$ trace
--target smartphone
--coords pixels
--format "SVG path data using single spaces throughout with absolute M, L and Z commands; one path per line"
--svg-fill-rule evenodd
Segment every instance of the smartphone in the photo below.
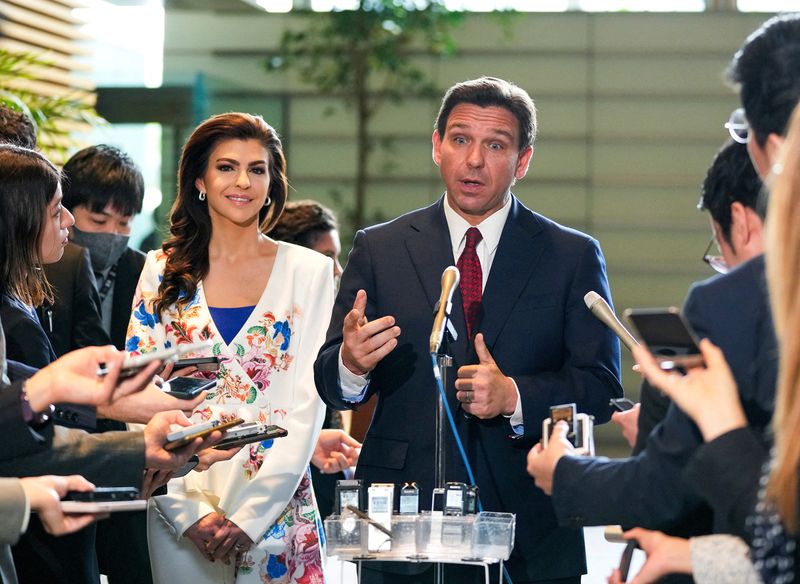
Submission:
M 214 420 L 186 427 L 171 433 L 167 437 L 167 441 L 163 448 L 168 451 L 179 448 L 188 444 L 198 437 L 202 438 L 217 430 L 223 431 L 243 423 L 245 421 L 240 418 L 236 418 L 227 422 L 223 422 L 218 420 Z
M 159 350 L 130 357 L 128 357 L 123 361 L 119 377 L 123 379 L 134 376 L 142 369 L 153 361 L 159 361 L 168 362 L 176 360 L 179 355 L 189 352 L 199 352 L 208 348 L 213 344 L 209 339 L 198 343 L 180 344 L 174 346 L 167 349 Z M 103 376 L 107 374 L 108 370 L 105 365 L 101 365 L 97 371 L 97 376 Z
M 208 372 L 209 371 L 214 371 L 218 369 L 220 364 L 218 356 L 213 356 L 209 357 L 203 357 L 195 358 L 179 359 L 174 363 L 173 370 L 178 370 L 187 367 L 196 367 L 198 371 Z
M 647 346 L 658 362 L 662 369 L 669 370 L 679 368 L 689 368 L 703 365 L 703 361 L 696 336 L 677 308 L 671 307 L 660 309 L 627 309 L 623 314 L 642 343 Z
M 64 514 L 106 514 L 115 512 L 132 511 L 142 511 L 146 510 L 148 501 L 141 499 L 126 501 L 100 501 L 96 502 L 84 501 L 61 501 L 61 509 Z
M 609 401 L 609 405 L 618 411 L 621 412 L 627 411 L 635 407 L 635 403 L 629 399 L 624 397 L 622 398 L 614 398 Z
M 132 487 L 98 487 L 94 490 L 85 492 L 79 491 L 68 491 L 61 501 L 102 502 L 115 501 L 127 501 L 139 499 L 139 489 Z
M 200 461 L 199 457 L 195 454 L 190 457 L 186 464 L 177 470 L 172 473 L 172 478 L 179 478 L 184 476 L 192 470 L 198 465 Z
M 193 399 L 203 391 L 213 389 L 216 385 L 216 380 L 212 380 L 189 377 L 176 377 L 167 381 L 163 388 L 167 394 L 180 399 L 188 400 Z
M 279 426 L 262 424 L 257 422 L 248 422 L 228 432 L 222 440 L 213 447 L 216 449 L 225 450 L 248 444 L 265 440 L 288 436 L 288 431 Z
M 567 436 L 568 440 L 574 445 L 578 444 L 577 437 L 577 407 L 575 403 L 563 404 L 550 407 L 550 421 L 549 432 L 551 436 L 558 421 L 564 421 L 568 424 L 569 428 Z
M 636 549 L 638 545 L 636 540 L 628 540 L 622 554 L 619 567 L 620 579 L 623 582 L 627 582 L 629 571 L 634 550 Z

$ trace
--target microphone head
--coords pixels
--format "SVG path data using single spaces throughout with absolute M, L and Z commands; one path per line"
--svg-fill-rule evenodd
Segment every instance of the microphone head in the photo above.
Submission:
M 441 286 L 443 290 L 451 287 L 453 288 L 459 284 L 460 278 L 460 273 L 457 267 L 453 266 L 448 266 L 444 271 L 442 275 L 441 282 Z
M 594 305 L 599 301 L 597 300 L 603 300 L 601 296 L 597 292 L 593 291 L 589 291 L 584 297 L 584 301 L 587 307 L 590 311 Z

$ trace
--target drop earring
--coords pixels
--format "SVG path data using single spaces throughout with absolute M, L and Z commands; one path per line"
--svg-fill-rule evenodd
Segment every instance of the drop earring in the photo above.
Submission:
M 200 191 L 198 195 L 198 199 L 201 201 L 205 201 L 206 199 L 206 194 L 204 191 Z

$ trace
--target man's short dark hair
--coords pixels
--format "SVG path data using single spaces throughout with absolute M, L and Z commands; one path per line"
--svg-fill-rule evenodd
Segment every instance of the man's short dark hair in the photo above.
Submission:
M 718 151 L 708 171 L 702 187 L 701 196 L 698 208 L 702 210 L 708 210 L 712 218 L 720 226 L 722 237 L 730 244 L 731 221 L 731 206 L 735 201 L 757 212 L 763 221 L 765 209 L 759 203 L 760 195 L 763 185 L 750 159 L 746 145 L 730 140 Z
M 537 130 L 537 120 L 536 109 L 533 101 L 527 92 L 516 85 L 507 81 L 492 77 L 482 77 L 477 79 L 461 82 L 451 87 L 444 96 L 436 121 L 435 127 L 440 138 L 444 138 L 445 131 L 450 113 L 458 104 L 470 104 L 482 107 L 501 107 L 510 111 L 518 121 L 520 141 L 518 146 L 520 151 L 534 144 Z
M 748 121 L 758 143 L 763 146 L 770 134 L 783 135 L 793 110 L 800 99 L 800 13 L 780 15 L 770 18 L 748 37 L 729 65 L 727 72 L 727 80 L 739 90 L 741 102 L 745 110 Z
M 8 143 L 17 145 L 28 149 L 35 150 L 37 145 L 36 128 L 35 124 L 31 118 L 23 112 L 12 108 L 0 103 L 0 143 Z
M 287 202 L 278 221 L 268 235 L 275 240 L 288 242 L 312 249 L 321 236 L 338 228 L 336 217 L 330 209 L 313 200 L 302 200 L 294 202 Z
M 130 157 L 116 147 L 101 144 L 83 149 L 71 157 L 63 167 L 64 180 L 62 185 L 63 197 L 63 205 L 70 210 L 82 205 L 95 213 L 102 212 L 110 203 L 113 209 L 122 215 L 134 215 L 141 212 L 144 193 L 144 180 L 140 170 Z

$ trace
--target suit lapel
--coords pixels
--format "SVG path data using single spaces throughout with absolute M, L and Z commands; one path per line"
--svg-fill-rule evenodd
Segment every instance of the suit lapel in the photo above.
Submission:
M 480 329 L 489 348 L 493 346 L 523 290 L 527 286 L 544 251 L 544 244 L 535 242 L 543 227 L 536 221 L 532 213 L 524 208 L 515 197 L 512 201 L 512 207 L 502 233 L 482 299 L 483 316 Z
M 449 231 L 443 209 L 443 197 L 436 204 L 432 205 L 419 214 L 410 225 L 409 232 L 405 239 L 406 248 L 420 284 L 428 300 L 428 308 L 432 325 L 433 321 L 433 311 L 441 292 L 441 275 L 448 266 L 455 265 Z M 450 318 L 458 334 L 458 339 L 450 345 L 448 352 L 461 363 L 466 352 L 466 330 L 460 293 L 458 289 L 453 294 L 453 304 Z

